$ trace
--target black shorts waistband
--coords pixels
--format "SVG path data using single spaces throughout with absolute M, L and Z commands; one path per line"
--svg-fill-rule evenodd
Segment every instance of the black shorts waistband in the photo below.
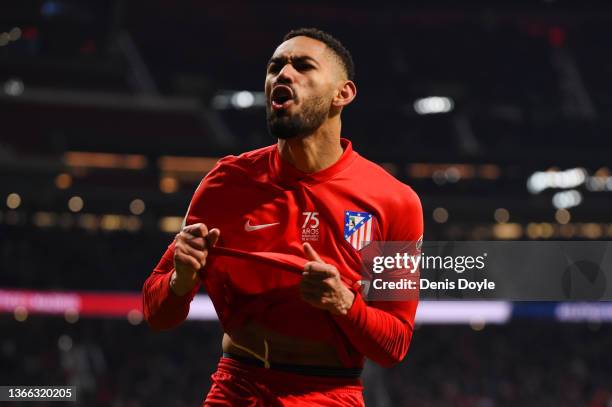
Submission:
M 301 365 L 274 363 L 270 363 L 270 369 L 297 374 L 309 376 L 329 377 L 348 378 L 359 378 L 362 372 L 362 368 L 348 368 L 323 366 Z M 237 355 L 225 352 L 223 352 L 223 357 L 235 360 L 248 365 L 260 367 L 264 367 L 263 361 L 252 358 Z

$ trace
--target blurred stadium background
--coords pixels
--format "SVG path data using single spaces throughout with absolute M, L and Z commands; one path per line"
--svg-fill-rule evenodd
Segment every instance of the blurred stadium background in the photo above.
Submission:
M 195 185 L 220 157 L 273 143 L 266 130 L 262 91 L 266 62 L 285 32 L 294 27 L 316 26 L 335 34 L 352 51 L 357 67 L 358 99 L 345 111 L 343 135 L 351 139 L 357 150 L 415 188 L 423 201 L 427 240 L 608 240 L 612 238 L 611 197 L 612 107 L 611 6 L 604 2 L 541 1 L 465 2 L 311 2 L 100 1 L 34 0 L 0 5 L 0 385 L 77 385 L 81 406 L 193 406 L 201 403 L 220 352 L 220 330 L 204 292 L 195 300 L 189 321 L 173 332 L 151 333 L 141 319 L 139 289 L 179 227 Z M 364 374 L 369 406 L 612 406 L 612 307 L 607 303 L 509 303 L 503 302 L 421 303 L 417 331 L 406 362 L 386 371 L 370 365 Z

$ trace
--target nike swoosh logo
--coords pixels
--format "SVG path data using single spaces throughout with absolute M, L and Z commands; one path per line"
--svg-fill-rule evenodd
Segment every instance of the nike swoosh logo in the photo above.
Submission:
M 281 224 L 280 223 L 280 222 L 258 225 L 252 225 L 250 224 L 250 220 L 247 220 L 244 227 L 245 231 L 250 232 Z

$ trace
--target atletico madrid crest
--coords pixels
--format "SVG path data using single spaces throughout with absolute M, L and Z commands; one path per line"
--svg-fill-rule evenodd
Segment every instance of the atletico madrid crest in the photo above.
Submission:
M 374 218 L 372 214 L 364 212 L 358 212 L 345 210 L 344 231 L 344 236 L 347 242 L 349 242 L 356 250 L 360 250 L 367 246 L 372 240 L 374 231 L 373 226 Z

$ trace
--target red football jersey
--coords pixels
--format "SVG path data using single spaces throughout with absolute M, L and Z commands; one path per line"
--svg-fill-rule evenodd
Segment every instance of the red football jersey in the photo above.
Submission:
M 281 158 L 276 145 L 221 159 L 216 166 L 201 182 L 192 199 L 185 224 L 204 223 L 210 228 L 219 228 L 222 234 L 216 247 L 211 250 L 201 280 L 210 296 L 225 331 L 231 334 L 233 329 L 250 319 L 283 334 L 327 342 L 333 346 L 346 367 L 360 367 L 365 356 L 387 367 L 405 357 L 411 339 L 417 301 L 383 301 L 366 303 L 358 291 L 361 266 L 361 250 L 371 241 L 417 241 L 423 234 L 423 220 L 420 202 L 415 192 L 397 180 L 380 167 L 357 154 L 348 140 L 342 139 L 343 154 L 337 162 L 328 168 L 311 174 L 301 172 Z M 354 303 L 346 316 L 338 316 L 313 307 L 300 299 L 298 286 L 306 260 L 301 243 L 308 241 L 325 262 L 336 266 L 345 282 L 356 294 Z M 173 244 L 171 244 L 152 274 L 145 283 L 143 291 L 145 317 L 153 328 L 164 329 L 179 325 L 188 315 L 189 304 L 199 287 L 183 297 L 176 296 L 168 286 L 173 267 Z

